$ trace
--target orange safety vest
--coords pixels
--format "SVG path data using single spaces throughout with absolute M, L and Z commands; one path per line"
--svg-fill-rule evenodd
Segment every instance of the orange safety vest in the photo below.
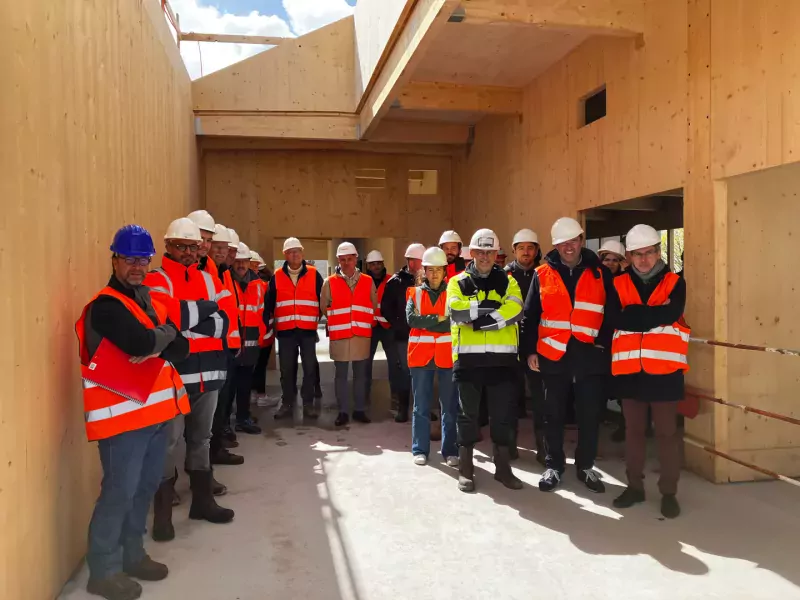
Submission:
M 409 335 L 407 357 L 408 355 L 408 367 L 426 367 L 433 358 L 438 368 L 448 369 L 453 367 L 452 339 L 450 332 L 442 333 L 436 333 L 417 328 L 412 328 Z M 420 315 L 446 315 L 447 294 L 443 292 L 439 296 L 435 305 L 431 304 L 430 297 L 428 293 L 420 287 L 415 287 L 407 289 L 407 299 L 413 300 Z
M 317 269 L 308 265 L 306 274 L 298 278 L 296 286 L 282 268 L 275 272 L 276 296 L 276 301 L 273 318 L 277 331 L 284 331 L 297 328 L 305 330 L 316 331 L 319 320 L 319 300 L 316 284 Z
M 118 299 L 148 330 L 156 328 L 151 319 L 136 302 L 110 287 L 105 287 L 85 306 L 75 326 L 79 342 L 79 353 L 81 366 L 86 434 L 89 441 L 104 439 L 123 433 L 166 422 L 180 414 L 189 414 L 190 408 L 188 396 L 180 376 L 171 363 L 157 357 L 148 359 L 163 362 L 162 369 L 154 384 L 146 402 L 142 404 L 92 382 L 90 365 L 91 361 L 86 343 L 86 315 L 91 304 L 102 294 Z M 160 325 L 167 322 L 167 308 L 154 299 L 150 299 Z
M 274 332 L 273 327 L 274 319 L 270 319 L 269 326 L 264 323 L 263 316 L 263 310 L 262 315 L 260 334 L 260 347 L 264 348 L 272 345 L 274 341 Z M 269 283 L 261 278 L 261 283 L 263 291 L 263 298 L 266 299 L 269 288 Z
M 375 322 L 373 305 L 371 297 L 372 283 L 372 278 L 362 273 L 353 291 L 341 275 L 334 275 L 328 278 L 331 295 L 331 305 L 327 312 L 329 339 L 334 340 L 347 339 L 355 336 L 371 338 L 372 328 Z
M 236 309 L 233 316 L 229 315 L 230 324 L 229 325 L 229 332 L 227 340 L 228 347 L 232 349 L 237 349 L 241 348 L 241 329 L 242 325 L 239 319 L 239 313 Z M 238 307 L 239 302 L 238 295 L 238 291 L 233 281 L 231 270 L 229 267 L 223 274 L 221 282 L 224 288 L 230 292 L 231 296 L 231 303 L 233 307 Z
M 612 342 L 612 375 L 634 374 L 643 371 L 648 374 L 661 375 L 671 374 L 679 370 L 689 371 L 687 359 L 690 335 L 690 329 L 682 316 L 672 325 L 660 326 L 643 333 L 620 330 L 615 330 Z M 628 272 L 614 279 L 614 284 L 619 296 L 622 308 L 632 305 L 643 305 L 641 298 Z M 650 295 L 647 306 L 660 306 L 666 303 L 679 279 L 679 275 L 669 272 Z
M 548 264 L 536 268 L 538 276 L 542 313 L 538 329 L 539 339 L 537 345 L 537 353 L 552 361 L 559 361 L 566 352 L 570 337 L 574 337 L 581 342 L 593 344 L 602 324 L 606 299 L 606 294 L 602 276 L 596 278 L 593 269 L 585 269 L 578 281 L 575 292 L 575 303 L 573 307 L 569 293 L 559 273 Z
M 239 319 L 243 329 L 243 343 L 244 349 L 261 347 L 266 330 L 263 318 L 264 304 L 266 293 L 266 285 L 261 279 L 249 281 L 246 290 L 242 291 L 239 285 L 238 290 L 239 303 L 238 308 Z
M 379 325 L 385 329 L 391 328 L 388 320 L 383 317 L 381 313 L 381 303 L 385 292 L 386 282 L 390 279 L 390 275 L 387 274 L 382 281 L 379 286 L 377 290 L 377 308 L 375 312 L 375 320 Z

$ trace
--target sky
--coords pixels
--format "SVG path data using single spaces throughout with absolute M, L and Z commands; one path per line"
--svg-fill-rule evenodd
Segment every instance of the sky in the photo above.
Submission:
M 174 12 L 179 15 L 182 32 L 245 34 L 266 36 L 293 37 L 302 35 L 352 14 L 356 0 L 169 0 Z M 268 47 L 247 44 L 203 43 L 182 42 L 181 53 L 190 75 L 194 79 L 225 67 L 262 51 Z

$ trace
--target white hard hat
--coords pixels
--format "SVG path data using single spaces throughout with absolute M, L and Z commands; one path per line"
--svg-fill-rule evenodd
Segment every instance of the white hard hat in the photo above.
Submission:
M 449 230 L 444 232 L 441 236 L 439 240 L 439 246 L 445 243 L 457 243 L 462 244 L 462 240 L 457 232 Z
M 519 243 L 528 242 L 532 243 L 539 244 L 538 237 L 536 233 L 533 230 L 525 228 L 518 231 L 514 236 L 512 244 L 512 247 L 514 247 Z
M 189 214 L 188 218 L 192 220 L 200 229 L 208 232 L 215 233 L 215 221 L 208 211 L 204 210 L 198 210 Z
M 238 260 L 250 260 L 251 256 L 251 252 L 248 246 L 242 242 L 238 243 L 237 253 L 235 259 Z
M 250 252 L 250 259 L 251 261 L 255 261 L 259 260 L 257 252 L 251 249 Z
M 167 229 L 164 239 L 179 239 L 202 242 L 202 238 L 199 227 L 190 219 L 186 217 L 182 217 L 171 222 Z
M 384 259 L 380 251 L 374 250 L 369 252 L 366 258 L 366 263 L 375 262 L 384 262 Z
M 625 255 L 625 248 L 622 243 L 614 240 L 606 241 L 597 253 L 602 257 L 606 254 L 611 253 L 616 254 L 622 257 L 626 256 Z
M 628 233 L 626 237 L 626 249 L 628 252 L 656 245 L 661 244 L 661 236 L 658 231 L 649 225 L 639 224 L 633 227 Z
M 563 217 L 556 220 L 551 229 L 552 244 L 559 244 L 576 238 L 584 233 L 584 231 L 580 224 L 574 219 L 567 217 Z
M 424 245 L 420 243 L 413 243 L 408 246 L 404 255 L 405 258 L 418 259 L 422 259 L 425 251 L 426 250 Z
M 432 247 L 424 251 L 422 258 L 422 266 L 447 267 L 447 256 L 441 248 L 437 247 Z
M 500 251 L 499 240 L 494 231 L 490 229 L 484 228 L 475 232 L 472 237 L 470 243 L 470 249 L 479 250 Z
M 293 249 L 298 249 L 302 250 L 304 249 L 299 239 L 295 237 L 290 237 L 285 240 L 283 246 L 283 252 Z
M 229 248 L 238 249 L 238 245 L 240 241 L 239 237 L 235 230 L 231 228 L 228 228 L 229 236 L 230 237 Z
M 338 246 L 336 255 L 339 257 L 350 255 L 354 255 L 358 256 L 357 250 L 353 244 L 349 242 L 343 242 Z
M 223 225 L 219 224 L 215 224 L 215 231 L 214 235 L 212 239 L 213 242 L 223 242 L 230 243 L 231 241 L 230 230 Z

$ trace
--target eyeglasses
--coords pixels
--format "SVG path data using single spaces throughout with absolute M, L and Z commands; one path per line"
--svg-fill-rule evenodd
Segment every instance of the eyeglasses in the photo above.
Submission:
M 633 251 L 630 254 L 634 257 L 638 258 L 642 258 L 651 257 L 661 253 L 660 251 L 655 249 L 651 249 L 645 252 Z
M 146 266 L 150 264 L 153 258 L 149 257 L 125 257 L 117 255 L 116 257 L 124 261 L 126 265 L 132 266 L 136 265 L 141 266 Z
M 200 246 L 196 244 L 192 244 L 190 245 L 172 242 L 172 246 L 182 253 L 188 250 L 192 252 L 195 252 L 199 250 Z

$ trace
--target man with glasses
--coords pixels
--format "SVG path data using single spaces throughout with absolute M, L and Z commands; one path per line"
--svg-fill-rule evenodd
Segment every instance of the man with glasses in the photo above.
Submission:
M 565 217 L 556 221 L 551 230 L 552 243 L 556 248 L 546 255 L 544 264 L 535 271 L 525 305 L 523 330 L 521 339 L 522 351 L 531 370 L 542 373 L 545 396 L 544 404 L 545 428 L 546 470 L 539 482 L 540 491 L 552 491 L 558 486 L 564 473 L 566 460 L 563 448 L 565 420 L 571 389 L 574 393 L 579 436 L 575 459 L 578 478 L 593 492 L 602 493 L 606 489 L 593 467 L 597 452 L 600 419 L 605 401 L 606 379 L 610 371 L 610 344 L 613 331 L 613 315 L 609 315 L 608 299 L 615 294 L 610 271 L 603 267 L 595 253 L 583 247 L 584 232 L 578 221 Z
M 170 316 L 189 340 L 190 356 L 176 365 L 188 392 L 192 413 L 185 418 L 173 421 L 163 482 L 155 498 L 152 537 L 157 541 L 167 541 L 174 538 L 174 529 L 171 522 L 175 466 L 175 449 L 186 425 L 186 446 L 185 467 L 189 474 L 192 497 L 189 518 L 202 519 L 215 523 L 227 523 L 233 519 L 234 511 L 217 506 L 213 493 L 213 477 L 209 454 L 212 423 L 220 390 L 225 382 L 228 361 L 225 341 L 229 326 L 228 316 L 218 305 L 231 294 L 210 274 L 197 268 L 197 258 L 202 239 L 198 226 L 190 218 L 180 218 L 170 224 L 164 237 L 166 248 L 161 267 L 149 273 L 144 281 L 154 298 L 163 302 L 170 310 Z
M 174 417 L 190 412 L 189 401 L 179 375 L 171 363 L 185 359 L 189 352 L 189 344 L 169 317 L 166 306 L 152 298 L 143 283 L 155 249 L 149 232 L 139 225 L 126 225 L 117 231 L 111 246 L 113 273 L 107 284 L 85 307 L 76 325 L 82 369 L 85 419 L 87 439 L 97 441 L 104 476 L 89 528 L 87 560 L 90 572 L 88 592 L 108 599 L 140 597 L 142 586 L 132 579 L 150 581 L 163 580 L 168 574 L 167 566 L 152 560 L 144 550 L 143 539 L 149 506 L 161 480 L 171 421 Z M 130 358 L 127 369 L 116 369 L 112 380 L 104 379 L 104 386 L 90 381 L 102 368 L 101 354 L 107 341 Z M 122 391 L 128 391 L 132 379 L 153 378 L 153 368 L 160 369 L 152 382 L 145 402 L 130 399 Z

